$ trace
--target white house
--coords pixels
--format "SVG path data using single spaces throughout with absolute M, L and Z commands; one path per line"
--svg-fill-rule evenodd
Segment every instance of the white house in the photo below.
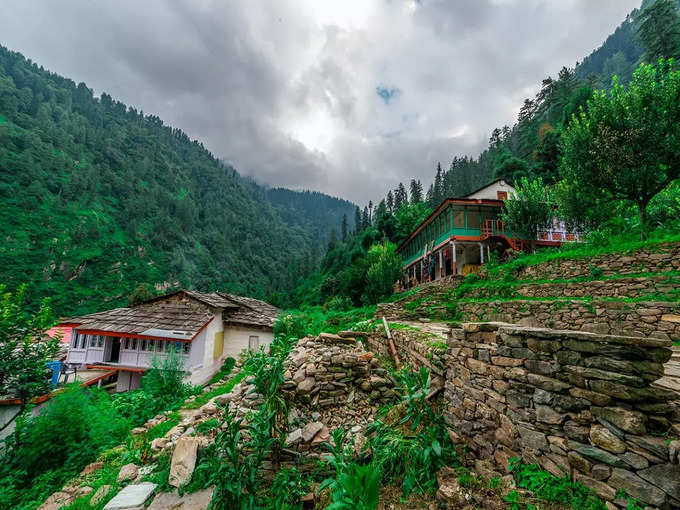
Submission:
M 270 344 L 273 339 L 273 326 L 279 309 L 260 300 L 219 292 L 204 293 L 195 291 L 181 290 L 129 307 L 119 308 L 64 320 L 59 325 L 73 327 L 66 363 L 84 369 L 109 370 L 117 376 L 117 392 L 138 388 L 142 375 L 151 365 L 154 358 L 163 359 L 171 349 L 175 349 L 184 359 L 187 380 L 194 384 L 204 384 L 218 371 L 226 357 L 236 357 L 244 349 L 254 350 Z

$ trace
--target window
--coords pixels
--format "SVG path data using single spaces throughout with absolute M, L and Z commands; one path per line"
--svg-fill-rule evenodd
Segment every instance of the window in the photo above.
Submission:
M 189 354 L 190 348 L 190 344 L 189 342 L 186 342 L 182 343 L 182 349 L 184 354 Z
M 468 229 L 472 228 L 473 229 L 479 229 L 480 225 L 479 211 L 475 210 L 468 210 L 467 219 L 467 225 Z
M 75 330 L 73 333 L 72 344 L 72 348 L 76 349 L 78 347 L 79 335 Z
M 252 336 L 249 336 L 249 340 L 248 349 L 252 351 L 254 351 L 258 350 L 259 346 L 259 336 L 254 335 L 250 335 Z
M 142 339 L 140 343 L 140 350 L 142 351 L 146 351 L 147 349 L 147 341 L 146 339 Z
M 81 340 L 80 347 L 81 349 L 85 349 L 87 346 L 87 336 L 89 335 L 81 335 Z
M 137 350 L 137 339 L 135 338 L 131 338 L 130 341 L 130 350 Z
M 91 335 L 90 338 L 90 347 L 96 347 L 97 342 L 98 340 L 98 336 L 96 335 Z
M 508 192 L 506 191 L 497 191 L 497 196 L 498 200 L 507 200 L 508 198 Z
M 99 335 L 98 338 L 98 347 L 101 348 L 103 347 L 104 341 L 104 337 L 103 335 Z
M 454 211 L 454 228 L 465 228 L 465 212 L 462 210 L 458 210 Z

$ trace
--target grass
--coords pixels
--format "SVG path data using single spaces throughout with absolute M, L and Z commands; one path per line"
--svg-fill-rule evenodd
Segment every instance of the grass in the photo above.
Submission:
M 241 370 L 239 373 L 224 383 L 207 392 L 204 392 L 199 395 L 191 402 L 188 402 L 182 407 L 186 409 L 196 409 L 206 404 L 214 397 L 230 392 L 234 386 L 246 377 L 246 370 Z

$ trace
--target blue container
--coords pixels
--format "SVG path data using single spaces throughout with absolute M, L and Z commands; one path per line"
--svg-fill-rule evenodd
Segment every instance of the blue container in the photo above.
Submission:
M 53 361 L 45 363 L 47 367 L 53 371 L 51 379 L 51 383 L 53 386 L 57 386 L 59 376 L 61 369 L 61 361 L 57 360 L 58 361 Z

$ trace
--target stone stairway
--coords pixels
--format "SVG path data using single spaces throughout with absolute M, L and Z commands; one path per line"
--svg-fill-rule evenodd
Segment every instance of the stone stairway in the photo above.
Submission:
M 659 386 L 680 392 L 680 346 L 675 345 L 672 347 L 673 353 L 671 358 L 664 366 L 664 377 L 663 377 L 654 383 Z

